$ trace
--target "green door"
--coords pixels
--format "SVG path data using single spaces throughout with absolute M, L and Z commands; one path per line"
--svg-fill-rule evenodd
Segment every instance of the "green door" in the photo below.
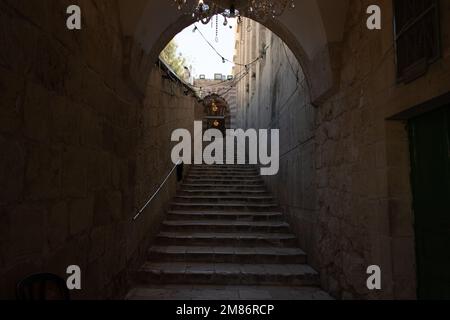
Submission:
M 412 167 L 412 178 L 414 198 L 414 207 L 416 240 L 418 283 L 418 299 L 450 299 L 450 129 L 450 107 L 446 107 L 411 120 L 409 124 L 410 132 Z

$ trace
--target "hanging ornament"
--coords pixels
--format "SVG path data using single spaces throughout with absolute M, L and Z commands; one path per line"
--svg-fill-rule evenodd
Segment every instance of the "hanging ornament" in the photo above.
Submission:
M 249 0 L 247 5 L 239 10 L 237 10 L 233 4 L 228 8 L 223 8 L 223 1 L 215 0 L 200 0 L 191 8 L 188 1 L 184 0 L 173 0 L 177 6 L 178 10 L 183 11 L 187 14 L 192 15 L 193 18 L 205 24 L 209 23 L 214 15 L 221 15 L 227 18 L 233 18 L 238 17 L 238 24 L 239 22 L 239 16 L 242 15 L 256 20 L 263 21 L 270 19 L 274 19 L 280 16 L 285 12 L 287 8 L 294 9 L 295 7 L 295 0 Z

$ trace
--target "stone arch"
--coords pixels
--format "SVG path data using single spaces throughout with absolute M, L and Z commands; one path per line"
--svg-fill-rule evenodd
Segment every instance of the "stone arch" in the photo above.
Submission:
M 339 52 L 337 44 L 343 39 L 345 17 L 347 13 L 348 0 L 338 1 L 318 0 L 304 0 L 297 3 L 295 9 L 288 10 L 278 19 L 266 21 L 256 21 L 267 27 L 285 42 L 300 62 L 307 79 L 310 89 L 312 101 L 317 104 L 329 95 L 337 87 Z M 156 60 L 157 56 L 168 42 L 178 33 L 196 21 L 189 16 L 180 14 L 174 5 L 174 1 L 162 1 L 138 0 L 131 2 L 127 0 L 118 0 L 119 4 L 123 30 L 125 35 L 133 38 L 152 59 Z

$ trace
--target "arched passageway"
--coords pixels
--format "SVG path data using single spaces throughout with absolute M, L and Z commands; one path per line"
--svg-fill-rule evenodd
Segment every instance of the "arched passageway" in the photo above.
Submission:
M 342 40 L 348 7 L 348 0 L 339 1 L 315 0 L 299 1 L 293 10 L 286 10 L 281 18 L 276 20 L 258 21 L 279 36 L 290 48 L 303 67 L 311 90 L 313 101 L 319 103 L 321 99 L 327 96 L 336 85 L 338 59 L 335 44 Z M 190 15 L 181 15 L 171 1 L 160 2 L 140 0 L 135 3 L 131 4 L 125 0 L 119 0 L 121 12 L 121 19 L 124 33 L 131 38 L 135 39 L 151 59 L 155 60 L 163 48 L 175 35 L 194 22 Z M 224 8 L 229 7 L 231 0 L 223 3 Z M 239 10 L 239 4 L 235 7 Z
M 203 114 L 197 114 L 197 120 L 202 120 L 205 135 L 203 156 L 204 164 L 196 163 L 190 169 L 184 182 L 177 192 L 162 228 L 150 250 L 149 257 L 140 272 L 140 281 L 129 294 L 130 299 L 155 299 L 160 291 L 172 297 L 166 285 L 172 284 L 177 292 L 196 298 L 189 290 L 189 285 L 194 285 L 197 298 L 210 293 L 210 299 L 225 297 L 248 299 L 264 296 L 268 299 L 276 299 L 283 296 L 292 299 L 324 299 L 329 297 L 320 287 L 319 275 L 307 262 L 317 259 L 314 246 L 307 246 L 311 259 L 303 252 L 295 239 L 299 239 L 302 245 L 314 243 L 312 237 L 302 232 L 314 226 L 303 220 L 298 224 L 295 208 L 315 212 L 314 171 L 306 166 L 314 160 L 314 149 L 310 141 L 314 139 L 313 126 L 315 114 L 309 98 L 310 94 L 308 82 L 296 57 L 283 41 L 268 29 L 255 21 L 242 17 L 235 33 L 236 39 L 230 45 L 235 49 L 233 77 L 229 78 L 215 74 L 216 81 L 201 79 L 193 82 L 200 93 L 209 92 L 202 100 Z M 259 174 L 263 169 L 255 167 L 254 154 L 241 154 L 256 149 L 256 156 L 263 154 L 263 131 L 279 128 L 281 132 L 280 151 L 281 171 L 277 164 L 272 178 L 262 179 Z M 245 147 L 229 145 L 229 141 L 236 141 L 235 136 L 224 131 L 230 128 L 230 107 L 224 95 L 232 90 L 236 91 L 236 124 L 247 132 L 236 139 L 244 141 Z M 190 26 L 185 33 L 200 33 L 206 42 L 212 46 L 197 27 Z M 296 124 L 303 119 L 302 130 L 311 132 L 303 137 Z M 179 155 L 187 165 L 192 163 L 185 156 L 186 148 Z M 213 291 L 216 286 L 235 285 L 236 287 Z M 310 199 L 300 199 L 297 193 L 313 195 Z M 196 134 L 194 147 L 203 145 Z M 271 157 L 276 158 L 274 145 L 270 145 Z M 209 52 L 219 54 L 217 48 L 207 48 Z M 218 64 L 226 61 L 223 57 L 217 57 Z M 306 176 L 302 174 L 308 170 L 312 171 Z M 298 230 L 294 236 L 292 226 Z M 297 165 L 289 167 L 296 159 Z M 271 190 L 266 189 L 267 182 Z

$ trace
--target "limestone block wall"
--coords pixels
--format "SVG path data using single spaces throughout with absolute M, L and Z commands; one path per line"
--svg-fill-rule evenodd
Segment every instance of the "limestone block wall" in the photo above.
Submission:
M 5 0 L 0 2 L 0 152 L 0 298 L 14 298 L 16 283 L 31 273 L 52 272 L 64 277 L 68 265 L 80 265 L 82 272 L 82 291 L 73 292 L 73 298 L 101 298 L 118 297 L 127 290 L 127 272 L 142 259 L 144 249 L 158 226 L 164 208 L 176 188 L 174 178 L 137 223 L 130 222 L 132 217 L 170 170 L 170 134 L 172 129 L 192 126 L 196 100 L 184 94 L 184 90 L 176 83 L 163 79 L 161 70 L 148 60 L 137 44 L 130 42 L 122 36 L 118 9 L 115 1 L 105 0 L 52 1 Z M 66 7 L 71 4 L 79 4 L 83 11 L 83 30 L 74 32 L 66 29 Z
M 258 39 L 250 46 L 245 42 L 237 48 L 237 58 L 241 63 L 254 60 L 264 47 L 268 47 L 265 58 L 258 63 L 252 66 L 250 75 L 238 84 L 238 111 L 236 116 L 239 128 L 274 129 L 280 129 L 280 170 L 276 176 L 265 177 L 270 189 L 276 197 L 299 239 L 301 247 L 308 252 L 312 265 L 317 266 L 319 261 L 314 253 L 317 243 L 315 230 L 317 221 L 315 156 L 315 122 L 317 110 L 310 103 L 308 84 L 298 61 L 289 48 L 285 45 L 281 39 L 261 25 L 246 18 L 238 36 L 244 39 Z M 243 72 L 238 68 L 236 72 Z M 250 28 L 245 24 L 251 24 Z
M 430 67 L 426 75 L 408 84 L 397 83 L 396 74 L 392 1 L 377 1 L 383 13 L 382 31 L 370 31 L 365 26 L 367 6 L 374 3 L 361 0 L 352 0 L 349 7 L 344 39 L 341 45 L 342 54 L 339 87 L 335 94 L 317 109 L 316 150 L 318 225 L 317 233 L 321 234 L 317 244 L 319 258 L 325 287 L 336 295 L 345 298 L 363 297 L 368 298 L 393 298 L 404 299 L 415 298 L 416 290 L 414 225 L 410 178 L 410 158 L 406 122 L 386 120 L 398 113 L 412 108 L 419 104 L 450 91 L 450 2 L 440 0 L 442 57 Z M 380 265 L 383 274 L 381 291 L 367 292 L 365 270 L 371 264 Z
M 309 261 L 321 274 L 322 286 L 337 298 L 352 299 L 357 298 L 384 299 L 388 298 L 409 299 L 416 297 L 416 277 L 414 223 L 410 177 L 410 159 L 406 121 L 392 121 L 387 119 L 450 91 L 450 2 L 440 0 L 442 57 L 428 69 L 427 74 L 408 84 L 397 83 L 396 74 L 392 1 L 375 1 L 382 9 L 382 30 L 372 32 L 366 28 L 366 8 L 374 2 L 362 0 L 351 0 L 347 15 L 344 39 L 335 45 L 341 53 L 333 63 L 340 67 L 339 84 L 331 95 L 319 105 L 313 107 L 309 104 L 308 83 L 299 73 L 300 88 L 284 107 L 284 102 L 291 94 L 296 81 L 289 69 L 298 69 L 298 63 L 288 51 L 286 56 L 278 40 L 272 36 L 261 36 L 276 44 L 268 50 L 267 57 L 254 70 L 255 74 L 240 83 L 238 90 L 238 118 L 242 128 L 279 128 L 281 135 L 281 166 L 279 175 L 268 180 L 270 186 L 277 196 L 299 238 L 301 247 L 308 253 Z M 380 265 L 382 272 L 382 291 L 369 291 L 366 286 L 366 268 L 371 265 Z M 240 40 L 258 36 L 257 27 L 253 26 L 252 32 L 241 31 Z M 237 50 L 238 58 L 248 59 L 252 49 Z

